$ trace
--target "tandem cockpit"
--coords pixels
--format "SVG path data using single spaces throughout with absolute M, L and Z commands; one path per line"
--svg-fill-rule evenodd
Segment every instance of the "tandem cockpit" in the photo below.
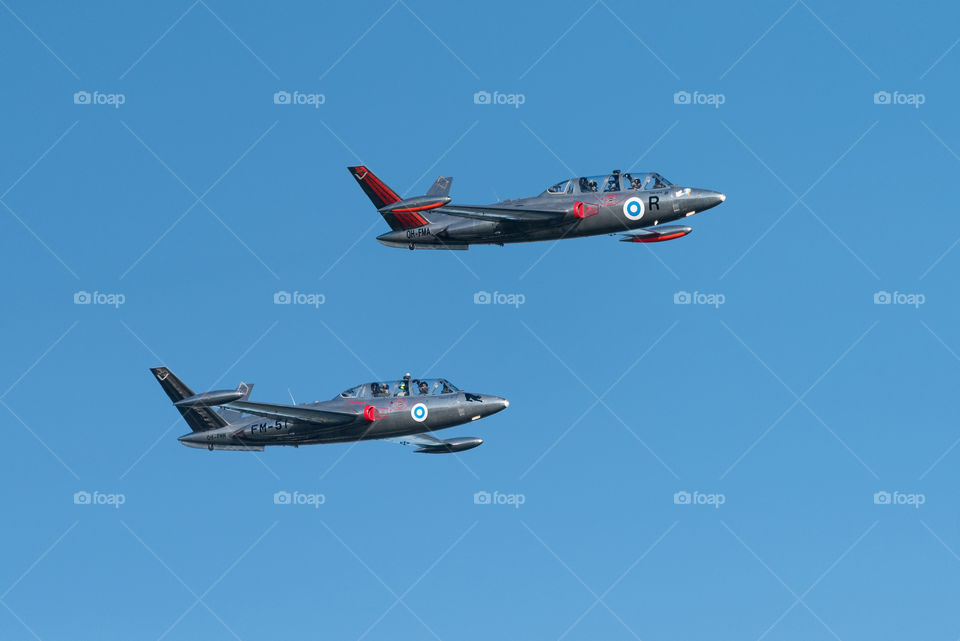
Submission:
M 656 172 L 640 173 L 632 173 L 615 170 L 611 174 L 606 175 L 579 177 L 562 181 L 548 188 L 545 193 L 555 195 L 566 195 L 604 193 L 624 191 L 656 190 L 672 187 L 672 183 Z
M 411 396 L 436 396 L 456 393 L 461 390 L 445 379 L 441 378 L 419 379 L 404 379 L 397 380 L 367 383 L 344 390 L 337 399 L 362 399 Z

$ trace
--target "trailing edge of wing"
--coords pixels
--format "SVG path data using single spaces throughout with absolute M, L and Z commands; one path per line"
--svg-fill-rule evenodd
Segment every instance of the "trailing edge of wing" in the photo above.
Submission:
M 227 409 L 275 419 L 291 419 L 304 421 L 327 426 L 345 425 L 356 420 L 360 415 L 356 414 L 314 409 L 308 406 L 299 406 L 241 401 L 236 401 L 221 406 Z
M 562 219 L 567 214 L 565 210 L 552 211 L 515 208 L 514 209 L 495 206 L 481 206 L 447 205 L 436 211 L 450 215 L 481 220 L 487 220 L 501 222 L 535 223 L 556 222 Z

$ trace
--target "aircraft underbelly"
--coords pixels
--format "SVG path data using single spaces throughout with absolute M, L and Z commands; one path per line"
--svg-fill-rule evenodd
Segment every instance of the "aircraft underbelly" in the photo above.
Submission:
M 460 221 L 446 227 L 439 238 L 452 243 L 475 244 L 500 244 L 541 241 L 597 235 L 620 233 L 652 225 L 675 217 L 665 212 L 663 217 L 652 216 L 650 211 L 641 219 L 631 220 L 623 215 L 620 205 L 611 207 L 601 206 L 597 214 L 582 218 L 564 218 L 552 224 L 543 224 L 469 220 Z
M 561 224 L 544 227 L 525 225 L 503 224 L 494 232 L 476 238 L 468 241 L 475 244 L 488 243 L 504 243 L 529 242 L 586 236 L 602 233 L 606 233 L 604 229 L 593 222 L 579 221 L 568 221 Z

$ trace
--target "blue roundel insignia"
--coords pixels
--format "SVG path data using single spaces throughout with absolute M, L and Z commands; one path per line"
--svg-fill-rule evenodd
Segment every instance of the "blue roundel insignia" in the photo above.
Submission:
M 638 197 L 631 197 L 623 203 L 623 212 L 626 217 L 631 220 L 638 220 L 644 216 L 644 207 L 643 200 Z
M 418 422 L 422 422 L 426 419 L 428 414 L 428 410 L 425 404 L 422 403 L 418 403 L 411 408 L 411 415 L 414 420 Z

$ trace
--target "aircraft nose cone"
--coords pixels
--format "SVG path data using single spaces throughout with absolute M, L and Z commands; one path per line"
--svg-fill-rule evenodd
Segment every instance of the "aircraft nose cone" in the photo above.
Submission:
M 724 193 L 705 189 L 694 189 L 690 195 L 692 200 L 693 210 L 697 212 L 701 212 L 714 207 L 725 201 L 726 197 Z
M 483 402 L 484 416 L 489 416 L 505 409 L 509 406 L 509 401 L 506 399 L 501 397 L 490 395 L 483 395 Z

